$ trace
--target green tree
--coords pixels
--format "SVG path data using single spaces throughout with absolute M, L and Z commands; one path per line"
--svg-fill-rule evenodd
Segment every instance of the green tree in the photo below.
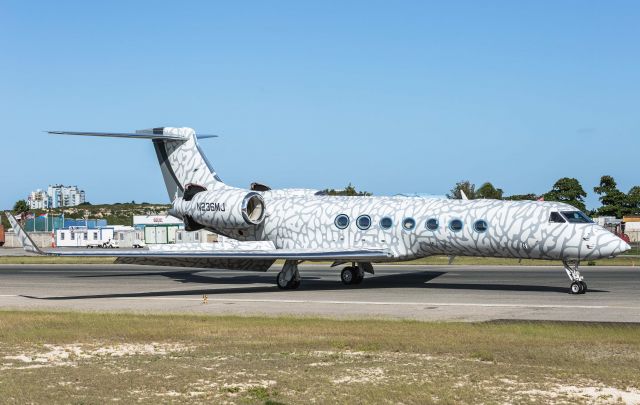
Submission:
M 13 210 L 14 214 L 18 215 L 26 212 L 29 211 L 29 206 L 26 200 L 18 200 L 14 205 Z
M 640 186 L 633 186 L 629 191 L 626 196 L 623 213 L 625 215 L 636 215 L 634 216 L 640 215 Z
M 550 201 L 556 201 L 569 204 L 577 208 L 582 211 L 586 211 L 586 207 L 584 203 L 584 199 L 587 194 L 577 179 L 564 177 L 560 179 L 556 182 L 551 190 L 544 195 L 545 200 Z
M 519 194 L 508 196 L 503 199 L 508 200 L 519 201 L 522 200 L 536 200 L 539 198 L 536 194 L 530 193 L 528 194 Z
M 492 183 L 486 182 L 477 189 L 475 194 L 475 198 L 480 199 L 495 199 L 499 200 L 503 198 L 503 190 L 499 188 L 495 188 Z
M 372 193 L 365 191 L 359 191 L 350 183 L 342 190 L 328 189 L 322 190 L 322 193 L 326 195 L 341 196 L 371 196 Z
M 468 199 L 475 199 L 476 197 L 475 184 L 474 184 L 467 180 L 463 180 L 456 183 L 455 187 L 451 189 L 447 196 L 448 198 L 453 199 L 462 199 L 462 190 Z
M 601 177 L 599 185 L 594 188 L 594 192 L 600 196 L 599 199 L 602 205 L 596 211 L 598 215 L 605 216 L 614 216 L 620 219 L 624 214 L 625 208 L 630 208 L 627 200 L 627 196 L 617 188 L 617 184 L 615 180 L 612 176 L 606 175 Z

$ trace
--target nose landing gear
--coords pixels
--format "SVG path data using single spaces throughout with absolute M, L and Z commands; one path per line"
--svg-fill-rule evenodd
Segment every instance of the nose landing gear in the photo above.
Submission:
M 572 294 L 582 294 L 586 293 L 587 289 L 587 284 L 583 281 L 583 277 L 578 270 L 579 264 L 579 260 L 563 260 L 564 268 L 568 276 L 571 281 L 569 292 Z

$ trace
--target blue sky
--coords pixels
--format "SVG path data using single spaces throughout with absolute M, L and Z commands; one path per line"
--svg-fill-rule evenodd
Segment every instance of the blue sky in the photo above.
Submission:
M 6 208 L 33 189 L 53 183 L 76 184 L 84 188 L 91 203 L 126 201 L 167 202 L 165 188 L 149 141 L 66 137 L 43 134 L 44 129 L 126 131 L 157 126 L 190 126 L 200 132 L 221 134 L 221 138 L 202 141 L 203 148 L 224 181 L 244 187 L 255 180 L 276 187 L 340 188 L 350 182 L 377 195 L 410 192 L 445 194 L 457 180 L 491 181 L 509 194 L 544 193 L 561 176 L 577 177 L 589 193 L 588 206 L 598 205 L 592 190 L 603 173 L 614 176 L 624 191 L 640 183 L 638 154 L 640 143 L 640 3 L 634 1 L 426 2 L 341 1 L 301 2 L 14 2 L 0 1 L 0 113 L 3 166 L 0 182 L 0 207 Z

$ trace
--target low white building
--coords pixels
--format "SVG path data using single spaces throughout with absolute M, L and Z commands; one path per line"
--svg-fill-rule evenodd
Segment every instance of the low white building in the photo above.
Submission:
M 622 220 L 615 218 L 617 217 L 611 216 L 599 216 L 601 217 L 596 217 L 592 218 L 593 220 L 596 224 L 604 227 L 613 225 L 614 226 L 621 224 Z
M 68 229 L 61 229 L 56 231 L 56 245 L 59 247 L 99 247 L 106 243 L 111 243 L 114 247 L 125 248 L 130 248 L 144 245 L 143 238 L 143 233 L 129 226 L 122 226 L 117 225 L 113 226 L 93 229 L 85 227 L 71 227 Z
M 90 229 L 86 227 L 71 227 L 67 229 L 60 229 L 56 231 L 56 245 L 59 247 L 86 247 L 90 245 L 101 245 L 110 240 L 114 239 L 114 227 L 109 227 L 94 229 Z
M 144 238 L 144 232 L 133 227 L 127 226 L 114 226 L 114 232 L 113 239 L 116 243 L 118 247 L 122 248 L 141 247 L 145 245 Z
M 148 216 L 133 216 L 133 222 L 134 228 L 143 232 L 143 239 L 146 244 L 159 244 L 176 243 L 176 232 L 185 227 L 181 219 L 168 215 L 150 215 Z
M 625 234 L 630 237 L 630 241 L 635 243 L 640 242 L 640 217 L 636 216 L 626 216 L 622 219 L 625 223 Z

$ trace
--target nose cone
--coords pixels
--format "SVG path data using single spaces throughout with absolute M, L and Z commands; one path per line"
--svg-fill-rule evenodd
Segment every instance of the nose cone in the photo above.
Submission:
M 609 257 L 614 257 L 625 252 L 630 250 L 631 248 L 629 244 L 620 238 L 612 234 L 612 239 L 604 248 L 602 253 Z
M 631 249 L 630 245 L 621 238 L 600 226 L 594 225 L 590 231 L 583 239 L 588 251 L 592 251 L 583 258 L 609 258 L 617 256 Z
M 623 241 L 623 244 L 621 249 L 621 253 L 623 253 L 627 251 L 631 250 L 631 247 L 627 242 Z

